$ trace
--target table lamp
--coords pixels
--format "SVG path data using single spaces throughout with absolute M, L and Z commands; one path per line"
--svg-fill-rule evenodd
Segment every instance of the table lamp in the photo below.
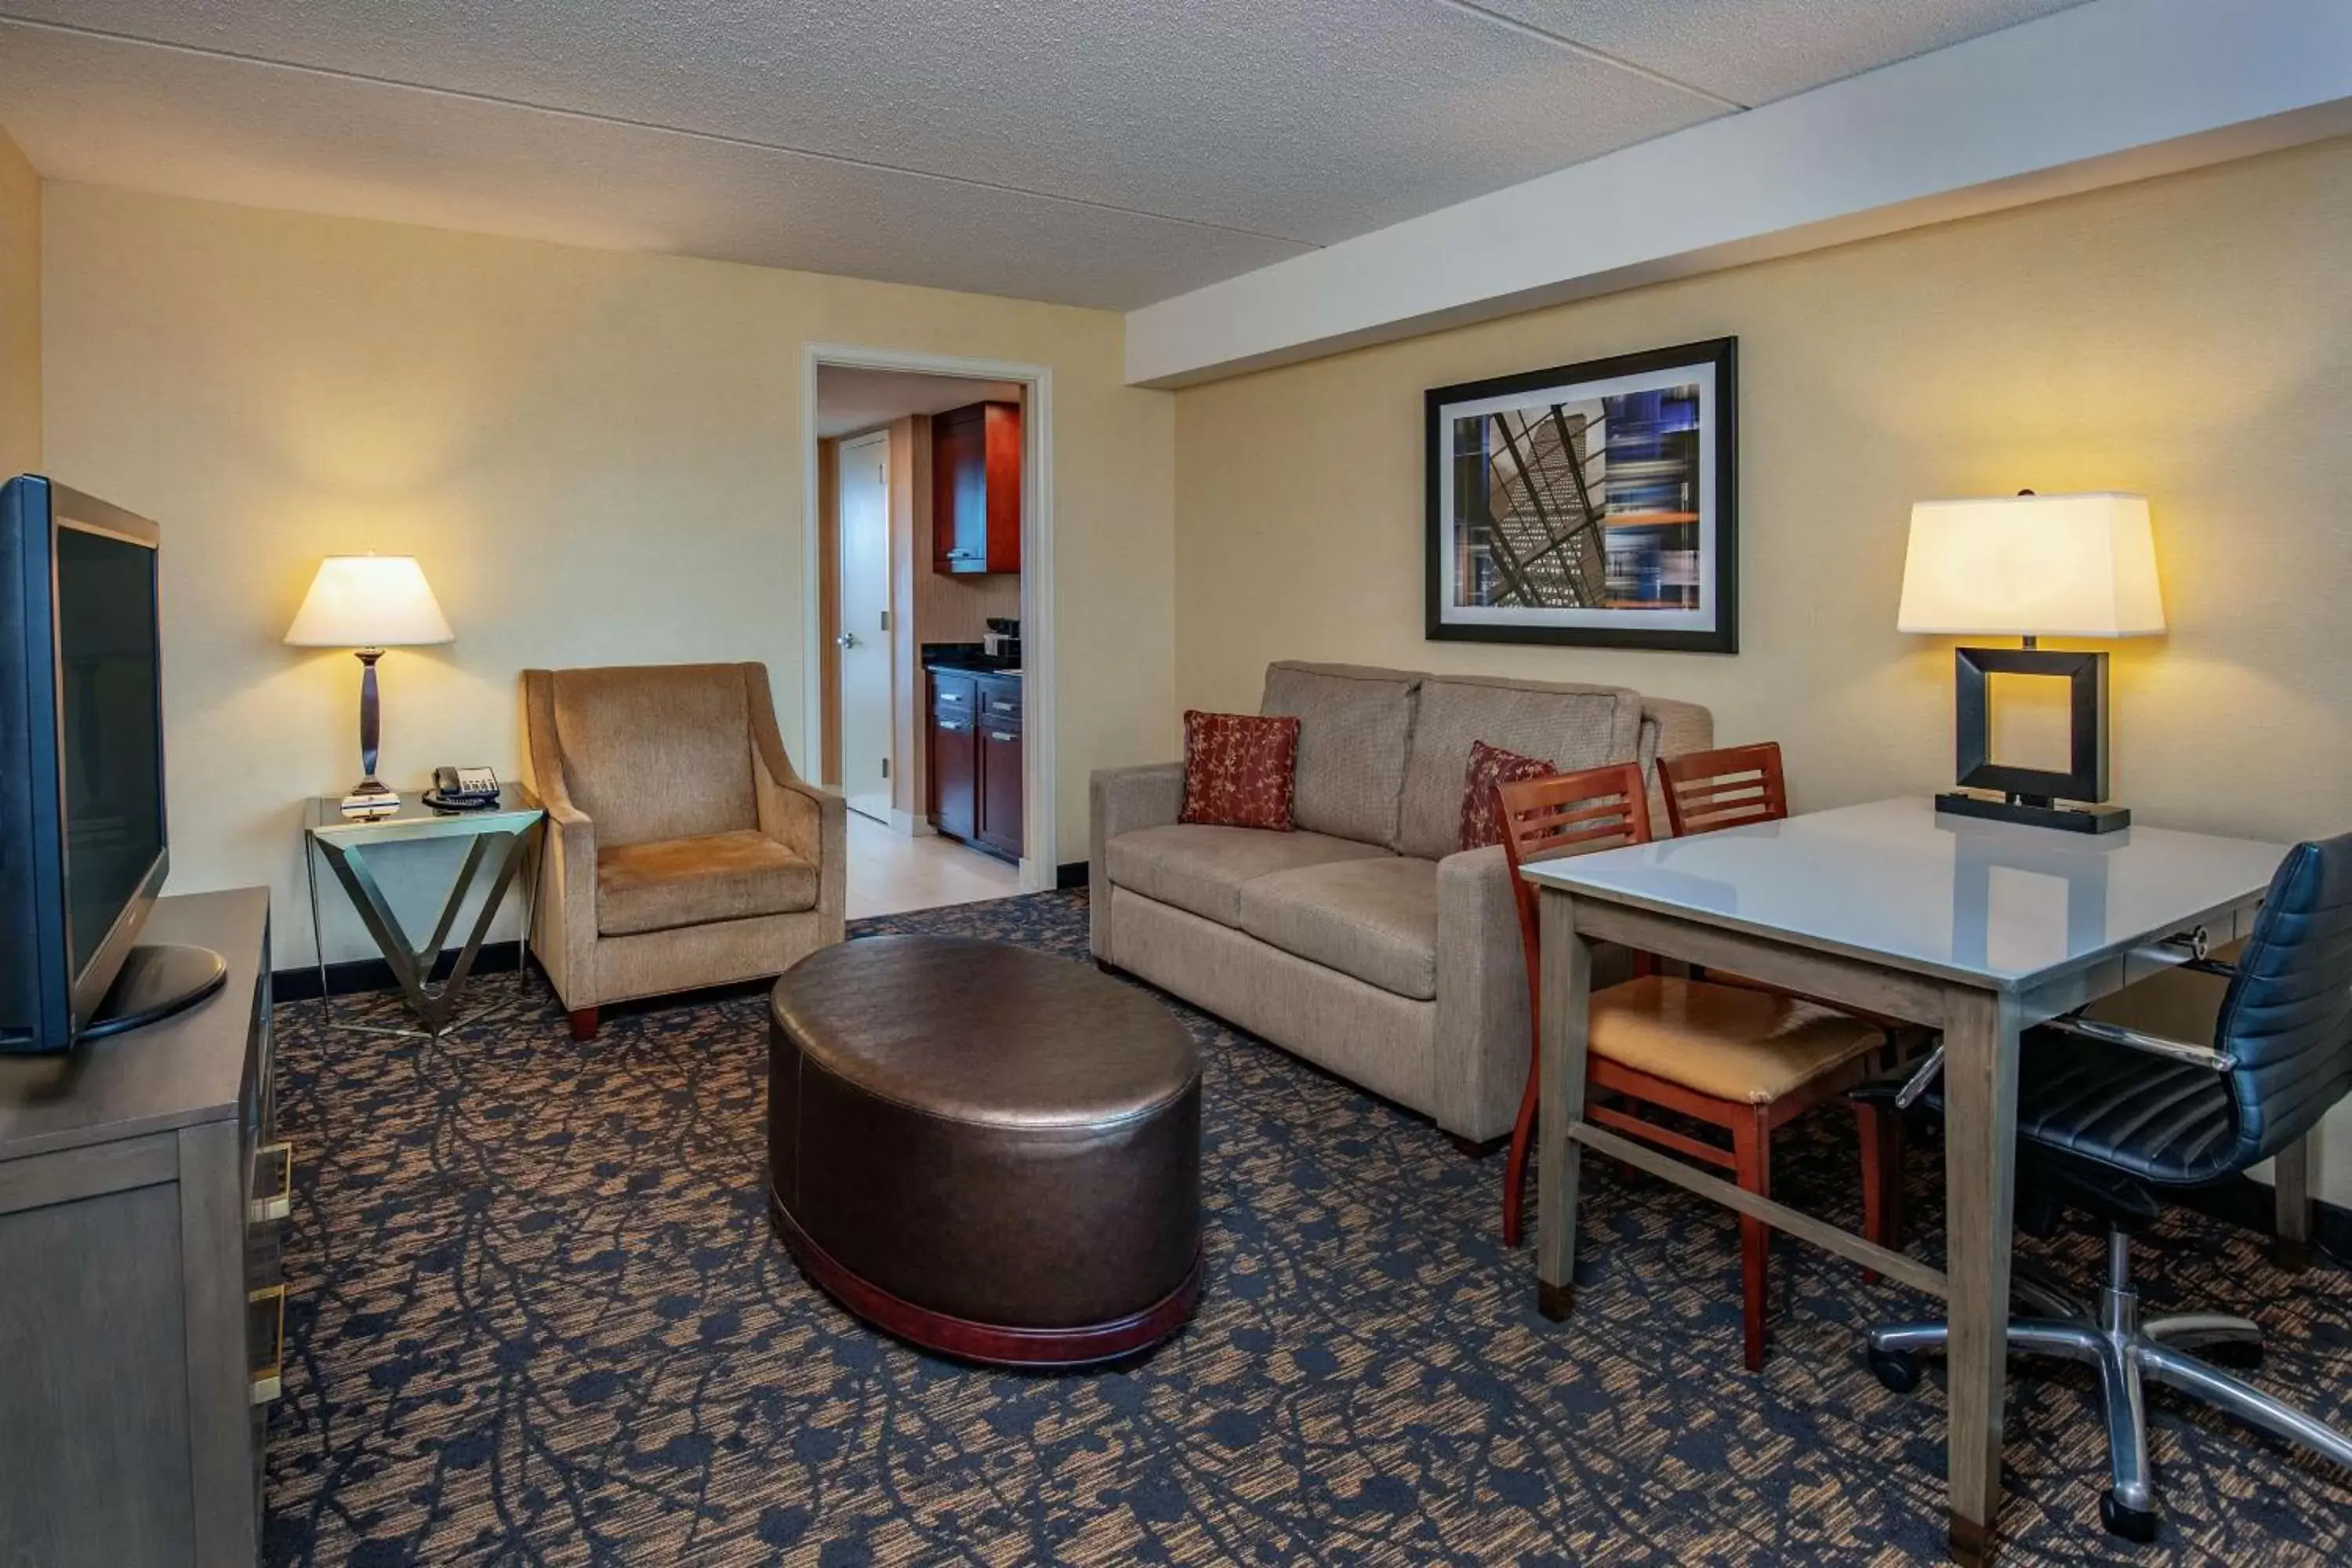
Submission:
M 376 778 L 380 742 L 380 713 L 376 663 L 389 647 L 447 644 L 455 637 L 415 559 L 408 556 L 330 556 L 323 561 L 284 640 L 289 646 L 352 647 L 362 666 L 359 731 L 364 777 L 341 801 L 343 812 L 354 816 L 385 815 L 399 809 L 399 797 Z
M 2105 804 L 2108 788 L 2107 654 L 2041 650 L 2040 636 L 2109 638 L 2158 634 L 2165 630 L 2147 500 L 2137 495 L 2105 492 L 2042 496 L 2028 490 L 2012 497 L 1927 500 L 1913 508 L 1897 628 L 1911 633 L 2020 636 L 2020 649 L 1962 647 L 1956 650 L 1956 769 L 1959 789 L 1937 795 L 1937 811 L 2095 835 L 2128 826 L 2129 810 Z M 1997 673 L 2056 677 L 2070 681 L 2069 768 L 2063 772 L 2004 765 L 1992 758 L 1990 678 Z

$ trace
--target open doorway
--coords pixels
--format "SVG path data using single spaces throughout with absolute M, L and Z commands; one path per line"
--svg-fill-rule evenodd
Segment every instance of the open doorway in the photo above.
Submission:
M 804 354 L 810 422 L 809 647 L 806 747 L 826 785 L 841 790 L 850 804 L 849 912 L 855 919 L 1055 886 L 1049 594 L 1048 373 L 1035 368 L 814 345 Z

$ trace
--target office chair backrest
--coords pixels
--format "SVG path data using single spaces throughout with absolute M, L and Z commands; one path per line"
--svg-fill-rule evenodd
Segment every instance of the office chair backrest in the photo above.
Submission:
M 2241 1170 L 2295 1142 L 2352 1089 L 2352 834 L 2295 846 L 2279 865 L 2216 1021 L 2215 1048 L 2236 1060 L 2231 1086 L 2238 1108 L 2239 1139 L 2229 1166 Z

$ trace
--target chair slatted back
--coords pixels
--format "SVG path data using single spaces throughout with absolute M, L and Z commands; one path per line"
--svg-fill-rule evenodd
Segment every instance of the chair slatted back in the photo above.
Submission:
M 1670 833 L 1677 838 L 1753 822 L 1782 819 L 1789 816 L 1780 746 L 1770 742 L 1658 759 L 1658 766 Z
M 1652 841 L 1646 793 L 1638 764 L 1621 763 L 1543 778 L 1497 784 L 1496 791 L 1533 999 L 1538 980 L 1538 895 L 1537 887 L 1521 874 L 1524 866 L 1545 860 Z

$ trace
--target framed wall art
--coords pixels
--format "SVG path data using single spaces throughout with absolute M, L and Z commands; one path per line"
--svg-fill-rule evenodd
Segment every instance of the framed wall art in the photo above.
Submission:
M 1427 636 L 1431 638 L 1736 653 L 1738 602 L 1736 338 L 1721 339 L 1429 390 L 1426 394 Z

